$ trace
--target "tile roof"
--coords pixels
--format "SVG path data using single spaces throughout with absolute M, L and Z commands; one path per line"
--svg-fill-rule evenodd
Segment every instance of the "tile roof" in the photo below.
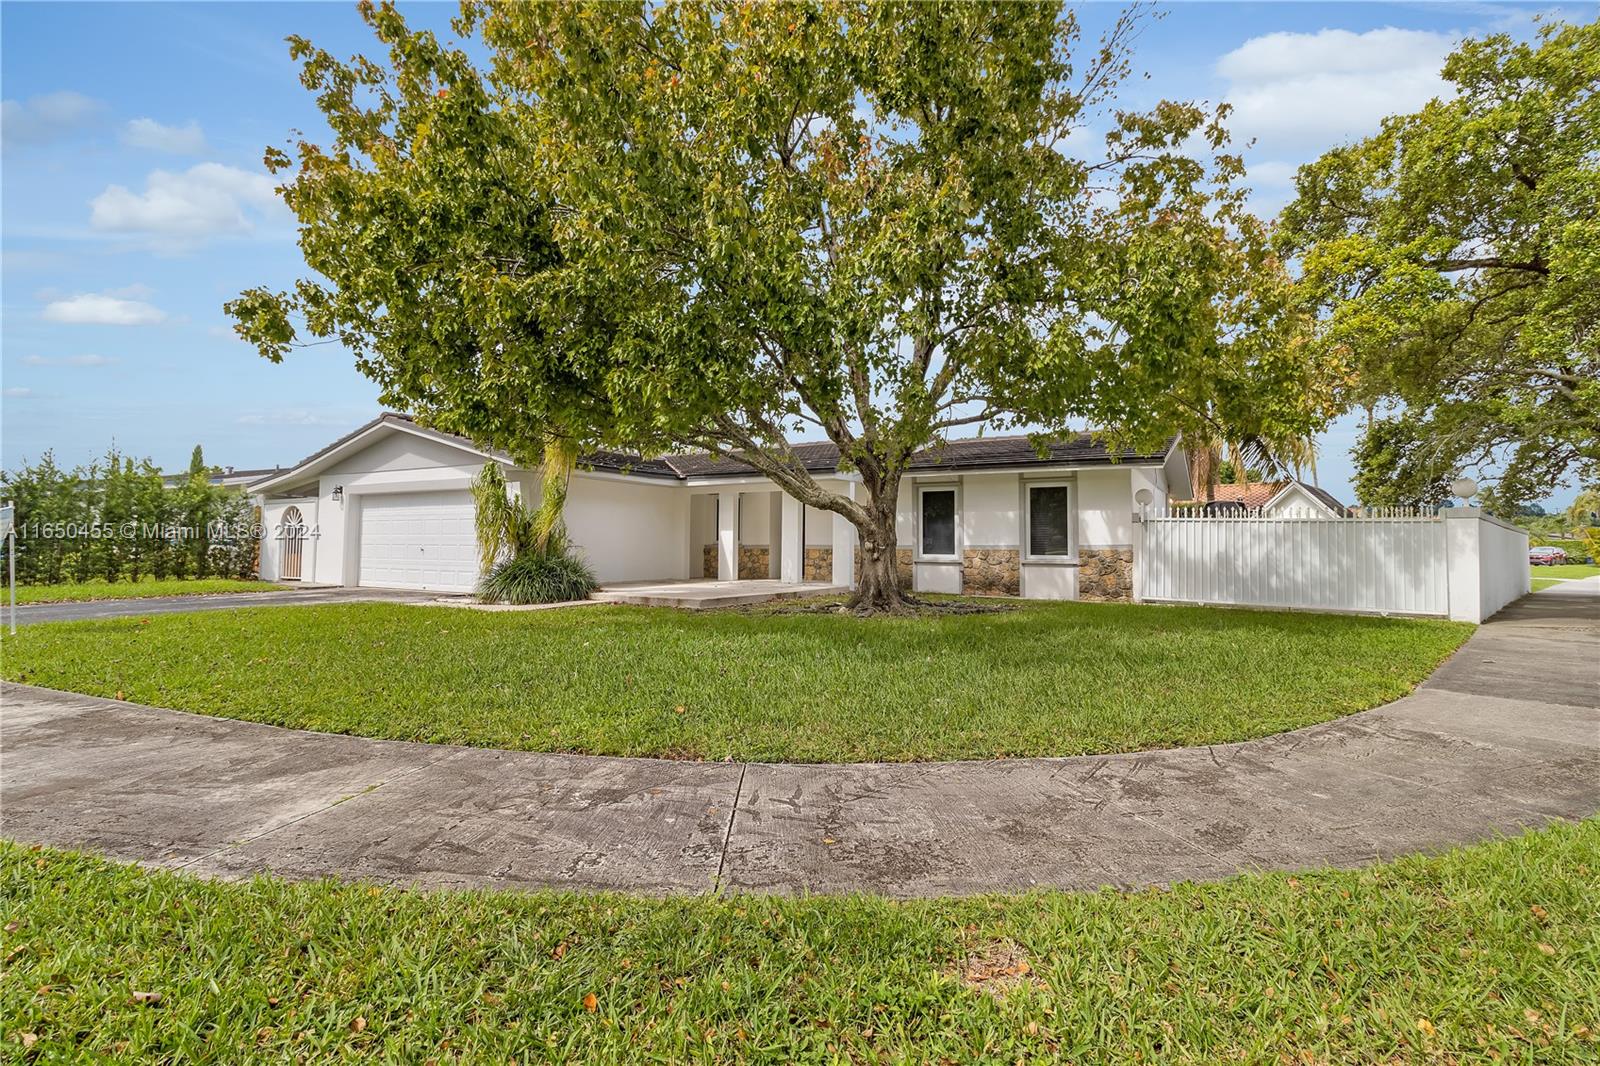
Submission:
M 1242 487 L 1235 483 L 1217 485 L 1211 496 L 1211 502 L 1228 503 L 1238 503 L 1247 508 L 1258 508 L 1264 505 L 1282 490 L 1286 482 L 1252 482 Z M 1199 498 L 1182 503 L 1200 503 Z
M 1042 458 L 1026 436 L 988 437 L 946 441 L 913 454 L 908 468 L 916 473 L 931 470 L 976 470 L 1027 465 L 1096 465 L 1117 462 L 1161 462 L 1174 442 L 1171 438 L 1159 452 L 1112 451 L 1087 433 L 1051 442 Z M 742 460 L 703 453 L 672 454 L 653 459 L 619 451 L 597 450 L 580 457 L 579 468 L 675 480 L 703 477 L 735 477 L 756 475 L 758 470 Z M 420 426 L 411 414 L 386 412 L 286 469 L 274 472 L 271 481 L 317 461 L 367 431 L 383 423 L 403 423 L 426 433 L 510 462 L 510 455 L 497 449 L 482 449 L 467 438 Z M 818 475 L 837 471 L 840 451 L 832 442 L 798 442 L 791 447 L 807 471 Z
M 1171 438 L 1160 451 L 1110 450 L 1089 433 L 1049 443 L 1043 458 L 1026 436 L 988 437 L 946 441 L 913 454 L 907 467 L 916 473 L 931 470 L 970 470 L 1040 464 L 1060 465 L 1107 464 L 1114 462 L 1162 461 L 1172 444 Z M 752 475 L 758 471 L 743 461 L 698 453 L 663 457 L 683 477 Z M 802 442 L 791 447 L 809 473 L 829 473 L 838 469 L 839 449 L 831 442 Z
M 1332 510 L 1336 515 L 1345 516 L 1348 510 L 1339 500 L 1322 488 L 1303 481 L 1284 480 L 1271 482 L 1252 482 L 1244 486 L 1233 484 L 1219 484 L 1212 494 L 1211 503 L 1236 503 L 1250 510 L 1257 510 L 1263 507 L 1293 483 Z M 1195 500 L 1175 501 L 1175 506 L 1199 504 L 1203 501 Z

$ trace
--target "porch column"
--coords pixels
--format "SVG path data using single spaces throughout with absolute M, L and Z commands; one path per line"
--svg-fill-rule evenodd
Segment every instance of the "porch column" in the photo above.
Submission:
M 803 579 L 804 548 L 803 539 L 803 505 L 787 493 L 781 493 L 780 550 L 780 580 L 786 583 L 800 583 Z
M 842 515 L 833 514 L 832 552 L 832 585 L 855 588 L 856 584 L 855 557 L 858 536 L 854 525 Z M 853 482 L 846 482 L 840 488 L 840 492 L 848 498 L 856 499 L 857 485 Z
M 738 572 L 738 519 L 740 494 L 736 491 L 718 493 L 717 502 L 718 579 L 724 581 L 736 580 Z

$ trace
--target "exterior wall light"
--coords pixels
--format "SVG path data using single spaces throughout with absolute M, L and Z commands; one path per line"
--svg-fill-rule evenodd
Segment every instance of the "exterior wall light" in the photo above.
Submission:
M 344 496 L 344 487 L 341 485 L 336 485 L 332 492 L 331 497 L 334 502 L 342 504 Z

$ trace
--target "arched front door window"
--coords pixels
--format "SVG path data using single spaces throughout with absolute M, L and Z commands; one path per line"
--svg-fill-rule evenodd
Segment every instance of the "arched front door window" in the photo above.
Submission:
M 279 579 L 284 580 L 301 580 L 305 527 L 302 513 L 297 506 L 290 506 L 284 511 L 279 529 L 280 543 L 280 558 Z

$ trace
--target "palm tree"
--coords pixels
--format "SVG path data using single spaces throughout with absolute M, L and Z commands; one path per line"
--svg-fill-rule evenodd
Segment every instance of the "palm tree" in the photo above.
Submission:
M 1216 435 L 1208 438 L 1192 438 L 1186 451 L 1194 497 L 1206 503 L 1212 500 L 1219 482 L 1219 471 L 1225 451 L 1234 471 L 1237 484 L 1247 484 L 1250 470 L 1259 470 L 1263 479 L 1289 476 L 1300 481 L 1303 470 L 1309 470 L 1314 484 L 1316 477 L 1316 443 L 1311 437 L 1288 437 L 1270 440 L 1252 434 L 1231 441 Z

